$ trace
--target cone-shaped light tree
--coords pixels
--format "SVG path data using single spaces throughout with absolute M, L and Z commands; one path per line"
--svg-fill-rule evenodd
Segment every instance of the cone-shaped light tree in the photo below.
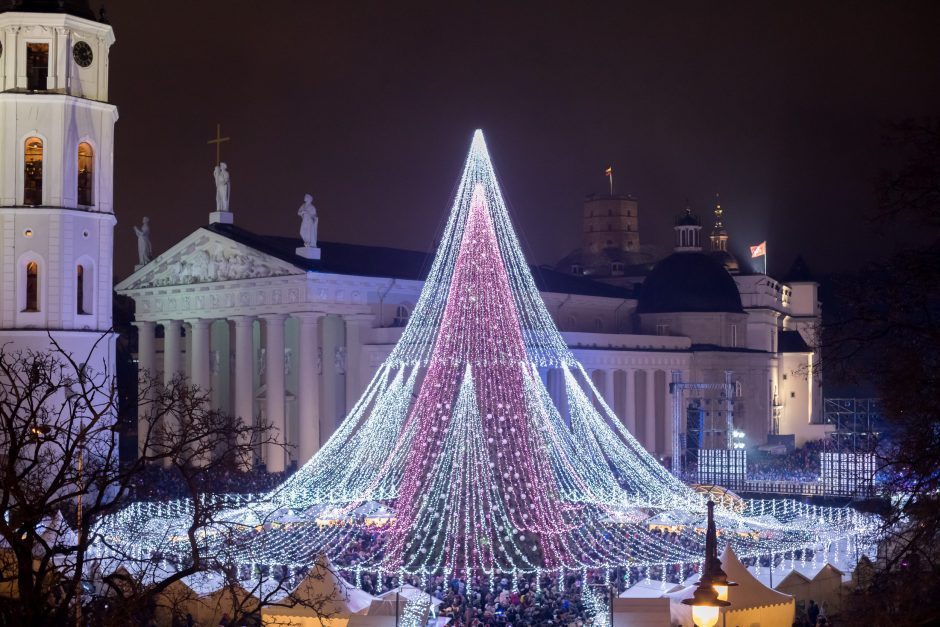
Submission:
M 604 401 L 566 345 L 542 301 L 513 230 L 481 131 L 476 131 L 442 240 L 418 303 L 401 338 L 345 420 L 317 455 L 275 491 L 255 499 L 242 498 L 220 522 L 220 533 L 206 541 L 238 547 L 236 563 L 305 567 L 323 553 L 345 567 L 403 573 L 489 574 L 603 567 L 700 563 L 703 543 L 694 526 L 706 513 L 702 497 L 675 478 L 637 443 Z M 868 523 L 852 510 L 816 507 L 789 501 L 750 501 L 744 511 L 722 511 L 722 526 L 741 531 L 737 552 L 748 555 L 782 552 L 849 536 Z M 103 522 L 100 530 L 111 537 L 133 537 L 137 527 L 172 526 L 186 503 L 136 505 Z M 663 536 L 644 521 L 653 515 L 681 520 L 682 542 Z M 542 381 L 545 369 L 558 369 L 564 381 L 564 408 L 557 407 Z M 360 549 L 364 526 L 384 522 L 368 552 Z M 290 525 L 263 524 L 283 516 L 290 511 Z M 162 555 L 174 555 L 166 541 L 159 548 Z M 142 551 L 157 550 L 143 541 Z

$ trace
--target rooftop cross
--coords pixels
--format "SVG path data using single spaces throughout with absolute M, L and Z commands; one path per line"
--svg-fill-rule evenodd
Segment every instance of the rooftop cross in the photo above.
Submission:
M 221 148 L 221 144 L 224 142 L 230 141 L 230 137 L 221 137 L 221 125 L 217 123 L 216 135 L 214 139 L 210 139 L 207 143 L 210 145 L 215 144 L 216 150 L 216 166 L 220 165 Z

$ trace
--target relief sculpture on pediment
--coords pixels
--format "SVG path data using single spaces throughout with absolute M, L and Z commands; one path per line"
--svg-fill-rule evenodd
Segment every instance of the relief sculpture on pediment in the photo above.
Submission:
M 236 250 L 229 250 L 219 247 L 213 250 L 202 249 L 174 257 L 159 265 L 148 278 L 146 275 L 137 287 L 158 287 L 170 285 L 176 285 L 280 276 L 293 273 L 288 269 Z

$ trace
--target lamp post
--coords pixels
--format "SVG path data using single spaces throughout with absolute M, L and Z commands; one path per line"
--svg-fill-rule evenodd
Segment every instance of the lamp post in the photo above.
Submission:
M 692 607 L 692 618 L 696 627 L 714 627 L 718 622 L 721 608 L 731 605 L 727 600 L 728 587 L 736 584 L 728 581 L 727 576 L 723 571 L 717 556 L 717 534 L 714 521 L 714 501 L 707 502 L 708 520 L 706 535 L 705 558 L 701 577 L 691 599 L 683 599 L 682 603 Z

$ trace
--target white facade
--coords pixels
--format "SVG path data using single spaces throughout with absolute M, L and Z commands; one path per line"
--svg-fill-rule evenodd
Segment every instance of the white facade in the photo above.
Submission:
M 50 349 L 49 333 L 80 363 L 86 363 L 99 372 L 113 373 L 114 341 L 112 334 L 112 270 L 114 217 L 112 203 L 114 126 L 118 116 L 116 107 L 108 102 L 108 52 L 115 39 L 110 25 L 61 13 L 8 12 L 0 14 L 0 121 L 0 237 L 4 246 L 0 259 L 0 318 L 3 324 L 0 339 L 9 350 L 28 349 L 41 351 Z
M 214 406 L 250 420 L 260 416 L 271 422 L 290 451 L 286 456 L 276 447 L 258 454 L 271 472 L 308 459 L 332 434 L 397 341 L 424 284 L 418 279 L 329 272 L 330 247 L 323 248 L 323 269 L 313 271 L 308 261 L 291 252 L 262 252 L 264 239 L 228 225 L 215 224 L 198 230 L 120 283 L 116 289 L 136 302 L 140 368 L 165 379 L 178 371 L 211 390 Z M 781 375 L 812 356 L 779 354 L 769 332 L 796 315 L 781 296 L 759 293 L 747 302 L 745 313 L 691 313 L 635 315 L 636 299 L 545 291 L 542 296 L 563 335 L 606 402 L 647 449 L 661 456 L 671 455 L 673 400 L 669 387 L 675 373 L 682 382 L 720 383 L 730 370 L 740 396 L 735 398 L 735 424 L 746 431 L 748 445 L 763 444 L 776 425 L 804 442 L 808 435 L 790 426 L 822 430 L 811 386 L 804 379 L 799 398 L 786 403 L 781 417 L 776 398 L 798 386 L 796 377 Z M 541 373 L 548 389 L 558 402 L 565 399 L 561 372 L 548 370 Z M 392 273 L 376 257 L 375 272 Z M 753 287 L 745 281 L 742 292 Z

